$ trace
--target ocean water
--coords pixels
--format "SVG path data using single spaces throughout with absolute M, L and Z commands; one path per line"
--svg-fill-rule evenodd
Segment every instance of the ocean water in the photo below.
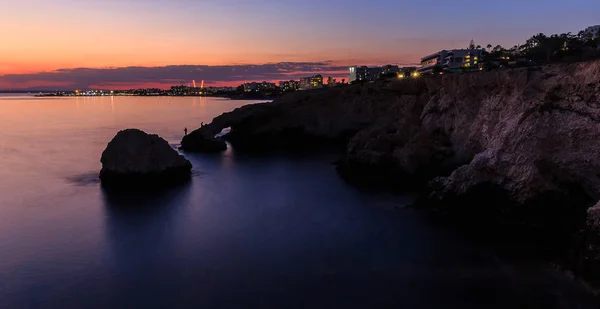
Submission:
M 426 216 L 406 206 L 412 198 L 381 192 L 366 192 L 348 185 L 338 178 L 331 163 L 336 156 L 324 153 L 255 156 L 236 153 L 233 148 L 217 155 L 185 154 L 194 166 L 192 182 L 179 187 L 143 193 L 105 192 L 96 178 L 101 167 L 99 160 L 105 145 L 119 130 L 132 127 L 159 134 L 176 148 L 185 128 L 192 130 L 221 113 L 252 102 L 210 98 L 122 97 L 80 98 L 35 98 L 24 95 L 2 95 L 0 99 L 0 308 L 521 308 L 594 308 L 587 295 L 572 282 L 551 271 L 503 263 L 488 249 L 478 248 L 446 227 L 441 227 Z

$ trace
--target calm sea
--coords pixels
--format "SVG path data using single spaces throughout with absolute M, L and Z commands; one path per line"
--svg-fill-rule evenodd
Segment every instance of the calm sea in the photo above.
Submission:
M 194 166 L 194 177 L 190 183 L 174 189 L 138 194 L 116 194 L 102 191 L 97 178 L 100 155 L 107 143 L 119 130 L 132 127 L 159 134 L 176 148 L 186 127 L 191 130 L 221 113 L 252 102 L 209 98 L 124 97 L 80 98 L 34 98 L 29 96 L 1 95 L 0 100 L 0 308 L 403 308 L 515 308 L 521 306 L 541 308 L 575 308 L 586 299 L 568 282 L 552 273 L 527 271 L 499 262 L 492 253 L 477 248 L 410 208 L 402 208 L 410 201 L 408 197 L 361 191 L 347 185 L 339 179 L 330 163 L 335 157 L 327 154 L 251 156 L 228 151 L 220 155 L 185 154 Z

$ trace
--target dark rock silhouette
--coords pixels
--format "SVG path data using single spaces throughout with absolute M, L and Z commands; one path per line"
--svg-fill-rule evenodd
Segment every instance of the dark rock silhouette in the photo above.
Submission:
M 106 186 L 129 187 L 140 187 L 158 185 L 168 185 L 185 181 L 190 179 L 192 164 L 171 147 L 166 140 L 154 134 L 149 134 L 137 129 L 127 129 L 119 132 L 108 144 L 101 157 L 102 168 L 100 174 L 101 183 Z
M 424 105 L 425 84 L 420 81 L 407 81 L 403 86 L 372 84 L 324 89 L 291 93 L 273 102 L 249 105 L 241 107 L 217 117 L 209 124 L 194 131 L 182 140 L 182 148 L 187 151 L 201 151 L 199 145 L 206 142 L 206 139 L 216 135 L 229 126 L 232 130 L 224 138 L 238 149 L 253 150 L 272 150 L 304 147 L 317 144 L 321 145 L 340 144 L 345 146 L 350 138 L 375 122 L 384 118 L 389 119 L 397 118 L 415 110 L 420 110 L 417 106 Z
M 193 152 L 199 152 L 210 153 L 223 151 L 227 149 L 227 146 L 224 140 L 220 138 L 215 138 L 216 133 L 213 134 L 210 129 L 204 126 L 199 129 L 192 132 L 184 137 L 181 142 L 181 148 L 186 151 Z

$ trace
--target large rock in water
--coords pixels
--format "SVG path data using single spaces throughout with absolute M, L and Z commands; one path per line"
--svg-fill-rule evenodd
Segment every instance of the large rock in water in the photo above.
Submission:
M 137 129 L 127 129 L 119 132 L 108 144 L 101 157 L 102 168 L 100 172 L 100 178 L 103 185 L 128 187 L 135 186 L 162 185 L 168 185 L 189 180 L 192 166 L 190 162 L 171 148 L 167 141 L 155 134 L 149 134 Z

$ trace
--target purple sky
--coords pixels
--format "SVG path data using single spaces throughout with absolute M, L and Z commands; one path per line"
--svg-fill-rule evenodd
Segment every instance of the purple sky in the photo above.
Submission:
M 418 62 L 420 57 L 436 50 L 465 47 L 471 39 L 483 46 L 489 44 L 510 46 L 522 42 L 535 33 L 576 32 L 588 26 L 600 23 L 600 0 L 578 0 L 564 1 L 542 0 L 465 1 L 377 0 L 362 1 L 350 0 L 143 0 L 0 0 L 0 29 L 3 41 L 0 45 L 0 88 L 58 87 L 68 88 L 104 85 L 149 83 L 162 84 L 194 78 L 215 84 L 254 79 L 279 79 L 287 74 L 321 72 L 338 74 L 339 69 L 352 64 L 409 64 Z M 285 71 L 291 62 L 299 69 L 295 73 Z M 85 69 L 53 71 L 89 67 Z

